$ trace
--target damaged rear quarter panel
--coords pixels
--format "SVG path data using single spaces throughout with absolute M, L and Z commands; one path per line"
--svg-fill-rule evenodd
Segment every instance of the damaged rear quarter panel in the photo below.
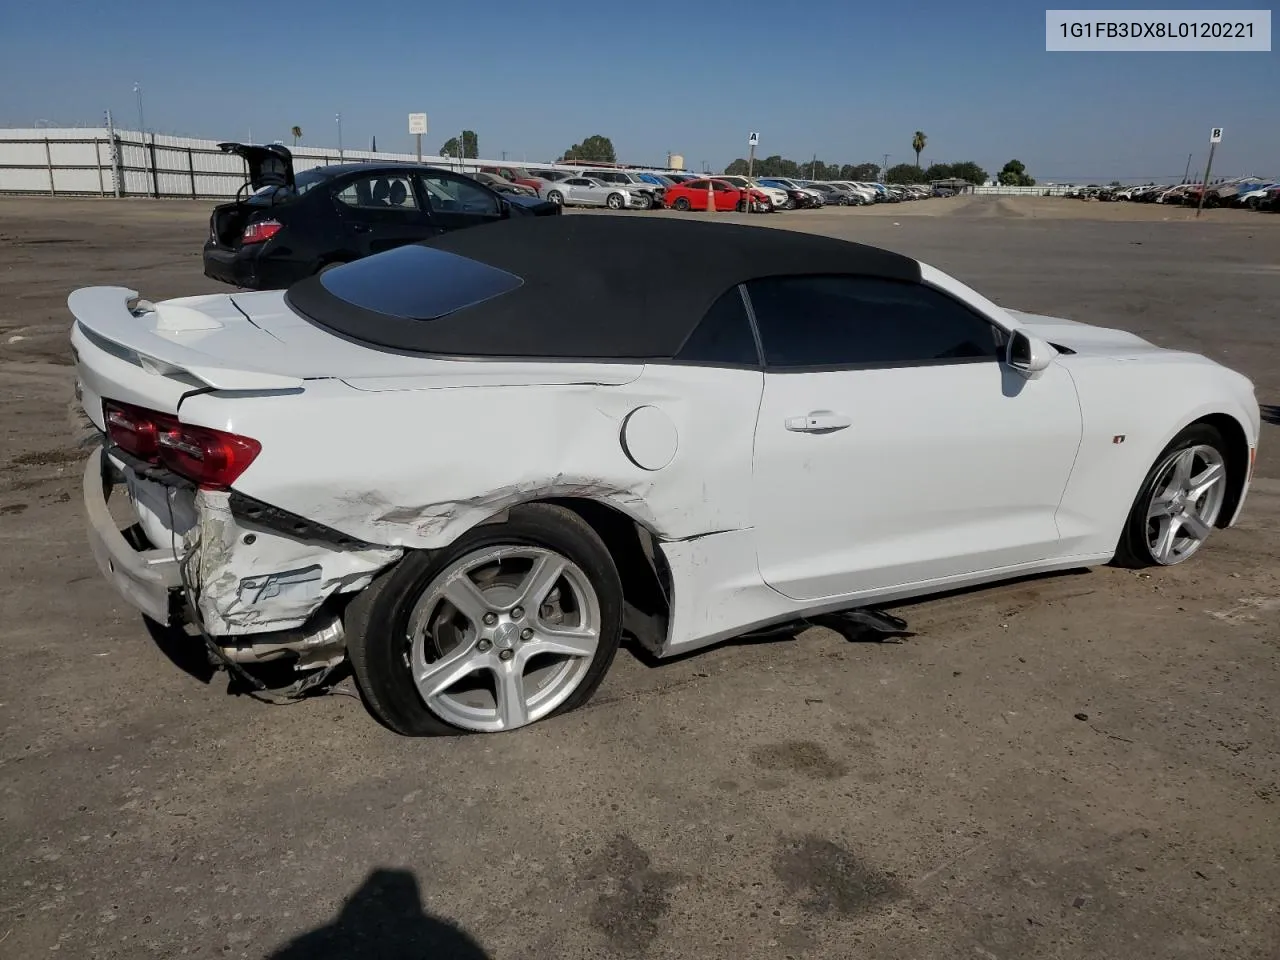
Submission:
M 751 452 L 764 375 L 757 371 L 646 364 L 630 382 L 607 385 L 586 382 L 537 385 L 423 387 L 421 379 L 412 389 L 359 390 L 335 380 L 310 381 L 301 394 L 271 396 L 224 396 L 212 393 L 190 398 L 181 409 L 184 420 L 241 433 L 261 441 L 263 451 L 236 485 L 244 493 L 373 544 L 426 549 L 446 546 L 464 531 L 514 504 L 552 497 L 579 497 L 608 503 L 647 526 L 662 539 L 679 539 L 749 526 Z M 658 406 L 674 423 L 679 440 L 675 456 L 665 468 L 649 471 L 632 464 L 623 450 L 619 432 L 628 413 L 642 405 Z
M 198 587 L 197 604 L 203 625 L 214 637 L 298 628 L 330 595 L 362 589 L 377 571 L 396 560 L 402 551 L 392 548 L 345 549 L 307 543 L 254 526 L 243 526 L 232 516 L 227 492 L 199 490 L 194 496 L 197 523 L 183 534 L 184 546 L 194 560 L 190 578 Z

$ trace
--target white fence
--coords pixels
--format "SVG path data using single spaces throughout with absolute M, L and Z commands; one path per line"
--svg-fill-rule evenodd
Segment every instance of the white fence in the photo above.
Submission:
M 0 193 L 17 194 L 174 197 L 201 199 L 231 199 L 246 180 L 246 167 L 242 158 L 219 151 L 216 141 L 98 128 L 0 129 Z M 328 164 L 374 160 L 416 161 L 417 155 L 297 146 L 290 147 L 297 172 Z M 511 166 L 503 162 L 469 158 L 462 162 L 444 157 L 423 155 L 423 162 L 471 171 L 483 166 Z
M 26 129 L 0 129 L 0 194 L 84 195 L 206 199 L 231 199 L 245 182 L 246 170 L 242 158 L 219 151 L 216 141 L 101 128 L 34 128 Z M 328 164 L 374 160 L 414 162 L 417 155 L 303 146 L 290 147 L 297 172 Z M 1064 195 L 1071 185 L 1059 184 L 1029 187 L 975 186 L 968 191 L 980 195 Z M 524 163 L 468 158 L 461 162 L 444 157 L 423 155 L 422 162 L 470 171 L 488 167 L 524 166 Z M 574 165 L 546 163 L 538 167 L 576 169 Z
M 995 195 L 1018 196 L 1024 195 L 1039 196 L 1045 195 L 1062 196 L 1075 187 L 1070 185 L 1055 184 L 1051 185 L 1019 186 L 1005 186 L 1001 185 L 989 186 L 975 186 L 971 192 L 977 195 Z

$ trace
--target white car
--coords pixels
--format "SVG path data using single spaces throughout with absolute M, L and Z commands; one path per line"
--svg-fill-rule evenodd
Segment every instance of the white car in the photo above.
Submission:
M 743 176 L 727 175 L 720 175 L 713 178 L 728 182 L 739 189 L 751 189 L 764 194 L 769 200 L 771 210 L 781 210 L 787 205 L 789 198 L 785 190 L 780 188 L 763 185 L 757 180 Z
M 583 705 L 603 679 L 625 630 L 659 658 L 835 610 L 882 623 L 875 606 L 938 591 L 1092 564 L 1172 565 L 1194 556 L 1213 530 L 1236 523 L 1250 482 L 1261 416 L 1250 380 L 1197 354 L 1159 348 L 1131 333 L 1005 309 L 940 271 L 899 254 L 830 238 L 721 222 L 606 216 L 513 220 L 379 253 L 278 291 L 217 294 L 148 303 L 126 287 L 83 287 L 69 296 L 78 390 L 85 413 L 104 435 L 83 476 L 91 546 L 103 573 L 129 602 L 155 621 L 188 624 L 229 665 L 288 657 L 310 679 L 348 659 L 370 711 L 406 735 L 509 730 Z M 134 515 L 123 532 L 108 512 L 108 496 L 122 487 Z

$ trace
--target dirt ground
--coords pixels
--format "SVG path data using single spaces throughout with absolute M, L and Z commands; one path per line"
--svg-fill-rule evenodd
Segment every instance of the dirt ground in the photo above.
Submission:
M 935 263 L 1008 306 L 1126 328 L 1160 342 L 1205 352 L 1253 376 L 1268 419 L 1245 519 L 1185 567 L 1140 574 L 1109 568 L 1006 585 L 898 608 L 917 634 L 901 644 L 854 643 L 816 627 L 789 641 L 732 644 L 663 665 L 624 652 L 589 708 L 508 736 L 411 741 L 387 733 L 349 696 L 278 707 L 228 695 L 225 676 L 201 671 L 199 654 L 158 644 L 99 576 L 82 537 L 81 452 L 70 440 L 67 292 L 84 284 L 125 284 L 152 298 L 224 289 L 199 273 L 208 203 L 0 199 L 0 575 L 10 585 L 0 595 L 0 957 L 565 958 L 1084 958 L 1272 960 L 1280 954 L 1280 742 L 1273 711 L 1280 698 L 1280 337 L 1280 216 L 1178 210 L 1044 198 L 959 198 L 885 207 L 752 217 L 774 227 L 817 230 L 887 246 Z

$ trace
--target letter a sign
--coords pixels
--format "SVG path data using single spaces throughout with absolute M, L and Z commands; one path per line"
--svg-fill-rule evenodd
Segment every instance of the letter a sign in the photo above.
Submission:
M 759 132 L 750 132 L 748 142 L 750 146 L 754 146 L 758 145 L 759 141 Z

